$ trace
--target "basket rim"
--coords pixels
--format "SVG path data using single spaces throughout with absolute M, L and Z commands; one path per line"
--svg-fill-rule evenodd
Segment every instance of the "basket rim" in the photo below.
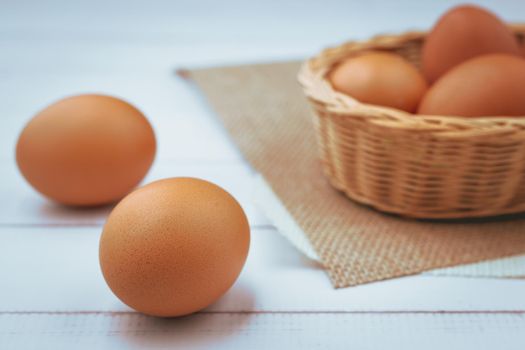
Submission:
M 465 137 L 472 134 L 478 137 L 483 133 L 488 137 L 506 135 L 513 138 L 525 139 L 525 116 L 493 116 L 471 117 L 432 115 L 421 115 L 407 112 L 392 108 L 363 103 L 345 94 L 335 91 L 325 76 L 330 69 L 341 60 L 340 56 L 348 57 L 352 53 L 357 54 L 364 51 L 387 49 L 399 46 L 408 42 L 421 40 L 427 35 L 428 31 L 409 31 L 397 34 L 386 34 L 378 35 L 366 40 L 347 41 L 339 45 L 327 48 L 307 60 L 302 64 L 298 74 L 298 80 L 307 98 L 314 104 L 324 109 L 334 118 L 344 118 L 351 117 L 364 119 L 368 122 L 391 130 L 398 128 L 403 130 L 412 129 L 421 132 L 430 132 L 445 137 Z M 521 34 L 525 36 L 525 23 L 514 23 L 507 26 L 516 34 Z

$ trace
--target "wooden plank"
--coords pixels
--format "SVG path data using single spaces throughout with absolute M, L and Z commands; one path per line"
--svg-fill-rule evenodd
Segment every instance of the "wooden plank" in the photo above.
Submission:
M 426 28 L 451 5 L 465 2 L 461 0 L 430 2 L 416 2 L 409 0 L 391 2 L 378 0 L 362 1 L 350 1 L 328 0 L 321 2 L 311 1 L 303 2 L 299 8 L 296 3 L 273 0 L 258 3 L 233 0 L 218 2 L 210 0 L 176 2 L 167 0 L 157 1 L 152 5 L 147 2 L 134 2 L 125 6 L 120 2 L 106 2 L 99 0 L 73 6 L 63 0 L 55 0 L 46 3 L 18 1 L 3 7 L 0 13 L 0 27 L 6 38 L 15 33 L 18 40 L 29 38 L 54 38 L 89 41 L 95 41 L 99 43 L 128 41 L 148 43 L 154 41 L 188 43 L 197 46 L 203 43 L 216 42 L 222 45 L 229 43 L 240 45 L 253 42 L 268 47 L 284 42 L 292 45 L 296 42 L 306 42 L 313 46 L 327 45 L 352 37 L 367 37 L 378 33 L 416 28 Z M 523 4 L 518 1 L 477 1 L 495 10 L 506 20 L 522 21 Z
M 326 313 L 218 313 L 198 314 L 178 319 L 156 319 L 133 313 L 89 313 L 79 314 L 59 313 L 7 314 L 0 314 L 0 348 L 7 349 L 47 348 L 52 349 L 95 349 L 99 348 L 128 349 L 264 349 L 272 348 L 289 349 L 327 349 L 340 348 L 363 349 L 418 349 L 439 350 L 490 349 L 521 350 L 525 347 L 525 315 L 521 313 L 506 313 L 406 314 L 402 313 L 380 314 Z
M 245 268 L 237 282 L 229 292 L 207 310 L 224 312 L 253 311 L 319 312 L 357 311 L 361 312 L 400 311 L 501 311 L 525 310 L 525 280 L 459 278 L 414 276 L 338 290 L 332 288 L 324 271 L 301 254 L 274 229 L 253 229 L 251 249 Z M 130 311 L 110 291 L 103 280 L 98 263 L 98 243 L 101 227 L 0 227 L 0 301 L 0 311 L 58 311 L 65 312 L 88 311 Z
M 24 93 L 15 95 L 4 103 L 0 117 L 0 158 L 14 158 L 17 139 L 25 124 L 41 109 L 59 99 L 73 94 L 84 93 L 101 93 L 113 95 L 129 101 L 143 111 L 150 121 L 155 131 L 158 144 L 157 159 L 201 162 L 238 162 L 242 160 L 241 155 L 220 125 L 219 121 L 211 115 L 208 107 L 202 103 L 202 97 L 187 88 L 187 84 L 175 78 L 170 64 L 165 70 L 128 76 L 108 73 L 108 71 L 86 71 L 78 67 L 80 73 L 59 75 L 47 73 L 44 66 L 44 72 L 24 71 L 0 79 L 0 95 L 11 96 L 13 91 L 24 91 Z M 27 52 L 31 57 L 37 53 Z M 116 64 L 119 58 L 113 58 Z
M 88 209 L 73 209 L 54 204 L 40 195 L 26 183 L 16 167 L 13 160 L 6 160 L 0 163 L 0 171 L 2 178 L 0 185 L 0 197 L 3 204 L 0 213 L 0 225 L 22 225 L 26 226 L 45 225 L 102 225 L 113 206 Z M 210 162 L 206 163 L 165 160 L 156 162 L 143 182 L 145 184 L 160 179 L 169 177 L 186 176 L 202 178 L 213 182 L 229 191 L 242 205 L 252 226 L 270 226 L 271 224 L 255 205 L 252 200 L 253 173 L 248 166 L 241 162 L 226 163 L 220 162 L 216 163 Z

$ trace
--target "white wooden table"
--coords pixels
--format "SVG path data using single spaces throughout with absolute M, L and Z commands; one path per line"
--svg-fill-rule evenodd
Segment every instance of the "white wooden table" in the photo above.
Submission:
M 525 280 L 414 276 L 334 291 L 321 268 L 297 252 L 275 229 L 251 201 L 254 175 L 198 93 L 174 75 L 174 69 L 305 57 L 325 46 L 350 38 L 362 38 L 382 32 L 428 27 L 453 1 L 282 1 L 64 1 L 1 1 L 0 13 L 0 349 L 170 349 L 175 348 L 304 349 L 308 348 L 401 349 L 525 349 Z M 198 315 L 172 320 L 149 318 L 133 312 L 114 297 L 104 282 L 98 267 L 98 238 L 108 209 L 68 210 L 52 205 L 32 190 L 18 174 L 14 160 L 14 147 L 18 133 L 30 117 L 42 107 L 63 96 L 85 92 L 100 92 L 123 97 L 141 108 L 153 123 L 159 142 L 158 158 L 146 181 L 169 176 L 195 176 L 215 181 L 237 197 L 248 213 L 252 229 L 252 246 L 246 267 L 236 284 L 222 299 Z M 484 1 L 509 21 L 525 20 L 525 1 Z

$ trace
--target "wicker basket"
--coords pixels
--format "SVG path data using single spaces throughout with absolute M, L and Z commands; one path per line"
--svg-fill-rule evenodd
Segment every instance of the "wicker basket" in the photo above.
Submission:
M 351 42 L 324 51 L 304 64 L 299 74 L 299 80 L 316 113 L 315 122 L 324 170 L 332 185 L 352 199 L 380 210 L 416 218 L 457 218 L 490 216 L 514 213 L 525 211 L 525 117 L 491 117 L 469 118 L 445 116 L 416 116 L 399 110 L 361 103 L 333 89 L 326 76 L 333 66 L 348 57 L 369 50 L 384 50 L 398 53 L 419 67 L 420 49 L 426 33 L 411 32 L 400 35 L 379 36 L 363 42 Z M 522 45 L 525 37 L 525 25 L 510 26 Z

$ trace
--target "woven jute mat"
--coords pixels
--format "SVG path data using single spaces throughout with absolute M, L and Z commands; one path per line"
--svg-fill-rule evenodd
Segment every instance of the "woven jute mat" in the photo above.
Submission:
M 434 221 L 418 221 L 385 214 L 353 202 L 331 187 L 323 175 L 313 130 L 311 111 L 296 80 L 299 62 L 213 68 L 188 71 L 186 75 L 197 83 L 246 158 L 264 178 L 299 227 L 303 230 L 327 271 L 335 287 L 345 287 L 422 272 L 428 270 L 525 253 L 525 216 L 469 221 L 440 222 Z

